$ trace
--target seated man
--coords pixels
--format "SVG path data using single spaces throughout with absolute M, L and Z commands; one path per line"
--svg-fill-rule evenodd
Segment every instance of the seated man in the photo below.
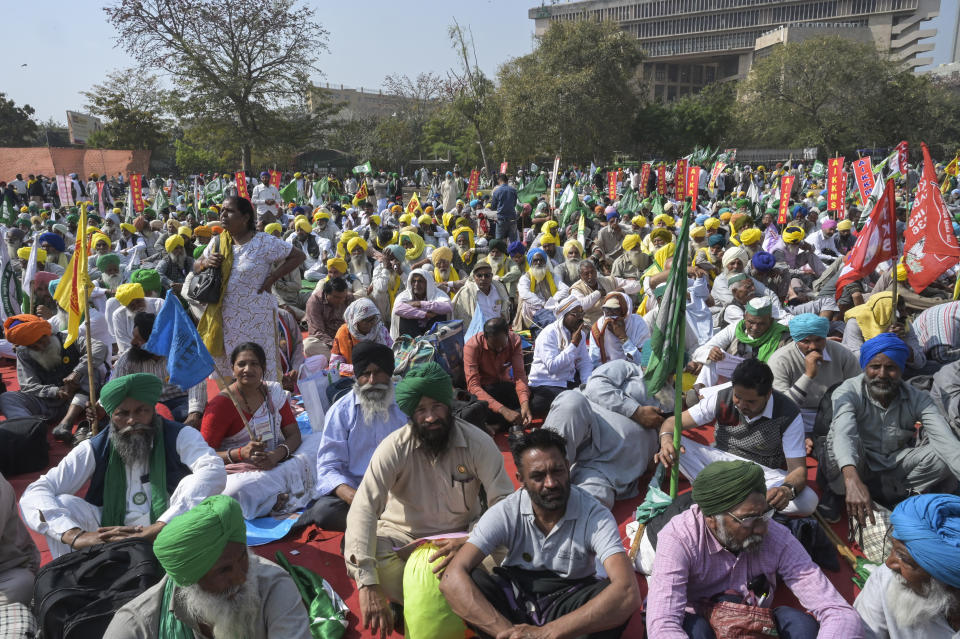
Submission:
M 396 402 L 411 422 L 386 437 L 375 450 L 347 515 L 344 555 L 348 573 L 359 589 L 361 622 L 375 634 L 385 634 L 394 626 L 387 600 L 402 604 L 404 562 L 394 550 L 421 537 L 469 530 L 481 516 L 481 490 L 485 490 L 487 503 L 493 506 L 513 492 L 513 485 L 506 473 L 502 456 L 493 440 L 483 430 L 455 418 L 452 413 L 453 388 L 449 377 L 437 363 L 431 362 L 409 371 L 396 387 Z M 441 549 L 432 559 L 447 556 L 438 566 L 442 568 L 467 539 L 460 537 L 436 542 Z
M 572 465 L 572 481 L 610 510 L 616 500 L 628 499 L 638 495 L 637 479 L 643 474 L 657 449 L 656 430 L 663 421 L 662 415 L 647 399 L 642 368 L 637 364 L 619 360 L 603 365 L 594 371 L 583 391 L 576 389 L 560 393 L 552 404 L 542 428 L 551 430 L 564 437 L 567 443 L 566 458 Z
M 630 296 L 622 292 L 616 291 L 608 294 L 601 305 L 602 315 L 591 328 L 588 340 L 588 352 L 595 368 L 610 361 L 623 360 L 639 364 L 641 359 L 641 348 L 650 336 L 650 328 L 645 319 L 633 312 L 633 306 L 630 301 Z
M 952 428 L 960 433 L 960 359 L 940 368 L 933 376 L 933 384 L 930 390 L 931 395 Z
M 824 491 L 820 512 L 829 520 L 839 520 L 841 497 L 845 496 L 848 515 L 863 521 L 872 516 L 872 503 L 874 499 L 890 509 L 911 494 L 931 492 L 953 492 L 960 476 L 960 441 L 929 394 L 903 382 L 902 377 L 909 349 L 901 339 L 890 333 L 883 333 L 862 344 L 860 359 L 863 374 L 847 380 L 834 391 L 832 403 L 834 414 L 821 464 L 822 474 L 828 489 Z
M 556 282 L 549 264 L 549 259 L 542 248 L 532 248 L 527 252 L 526 257 L 529 269 L 521 275 L 517 284 L 518 308 L 514 326 L 515 330 L 529 327 L 534 324 L 541 328 L 549 323 L 558 299 L 566 295 L 568 288 L 562 281 Z
M 487 422 L 509 427 L 514 431 L 531 425 L 531 414 L 529 405 L 530 393 L 528 386 L 520 337 L 510 330 L 509 324 L 502 316 L 485 321 L 483 331 L 468 339 L 464 346 L 463 359 L 467 390 L 480 400 L 486 402 L 488 409 Z
M 267 639 L 275 637 L 311 639 L 310 620 L 295 582 L 282 567 L 249 551 L 246 544 L 246 529 L 239 504 L 229 496 L 218 495 L 207 498 L 173 521 L 160 532 L 153 546 L 158 561 L 167 574 L 157 583 L 117 611 L 104 635 L 105 639 L 146 639 L 174 637 L 194 637 Z
M 907 368 L 916 371 L 924 368 L 927 363 L 926 355 L 917 338 L 915 329 L 916 323 L 911 327 L 906 325 L 906 303 L 902 297 L 898 298 L 898 306 L 896 317 L 892 317 L 893 294 L 890 290 L 872 294 L 866 302 L 847 311 L 844 316 L 846 323 L 843 332 L 842 344 L 852 352 L 855 357 L 859 357 L 861 345 L 867 340 L 883 332 L 893 332 L 903 339 L 910 349 L 910 355 L 907 360 Z
M 713 386 L 726 381 L 726 377 L 716 374 L 716 364 L 721 361 L 729 354 L 743 359 L 756 358 L 763 362 L 767 362 L 776 350 L 791 341 L 787 326 L 774 321 L 772 314 L 772 306 L 768 297 L 760 296 L 751 299 L 745 304 L 743 318 L 734 324 L 730 324 L 712 336 L 706 343 L 695 350 L 692 357 L 693 361 L 702 366 L 695 385 L 701 388 Z
M 469 538 L 443 573 L 440 586 L 453 611 L 484 637 L 576 636 L 599 639 L 620 637 L 627 622 L 638 609 L 641 601 L 636 579 L 627 559 L 613 515 L 578 486 L 571 486 L 570 465 L 564 454 L 570 448 L 564 438 L 543 428 L 521 436 L 511 446 L 521 488 L 491 508 L 479 519 Z M 492 576 L 480 566 L 481 561 L 502 546 L 507 548 L 507 555 Z M 541 616 L 531 602 L 542 600 L 551 602 Z M 597 562 L 609 577 L 601 579 L 596 576 Z
M 442 246 L 433 250 L 430 260 L 433 266 L 433 275 L 437 288 L 446 293 L 452 298 L 465 283 L 467 274 L 464 272 L 460 272 L 451 265 L 453 258 L 453 251 L 448 247 Z M 474 266 L 478 263 L 474 261 Z
M 407 288 L 396 295 L 391 318 L 390 335 L 395 340 L 401 335 L 418 337 L 426 333 L 435 322 L 447 320 L 453 309 L 450 297 L 438 289 L 431 273 L 421 268 L 412 270 L 407 279 Z
M 625 236 L 621 244 L 623 252 L 613 263 L 611 269 L 611 276 L 626 279 L 642 280 L 644 271 L 651 265 L 651 257 L 642 250 L 640 234 L 630 234 Z
M 168 379 L 167 357 L 144 350 L 143 346 L 149 339 L 152 333 L 156 316 L 152 313 L 140 312 L 135 315 L 132 340 L 129 348 L 120 354 L 113 367 L 112 376 L 117 378 L 136 373 L 148 373 L 162 380 Z M 159 402 L 168 408 L 174 421 L 199 429 L 207 402 L 207 384 L 205 379 L 189 389 L 185 390 L 165 380 Z
M 170 283 L 170 287 L 179 295 L 188 273 L 193 273 L 194 258 L 186 253 L 183 235 L 177 234 L 167 239 L 164 245 L 166 253 L 156 266 L 156 271 Z
M 579 263 L 579 279 L 570 286 L 569 294 L 580 298 L 584 311 L 584 319 L 587 325 L 592 325 L 604 315 L 602 305 L 607 295 L 613 292 L 623 292 L 629 295 L 633 295 L 643 290 L 643 281 L 616 278 L 607 276 L 598 276 L 597 268 L 591 260 L 584 260 Z
M 504 285 L 500 282 L 495 280 L 492 266 L 487 259 L 476 261 L 471 276 L 464 283 L 453 299 L 453 319 L 460 319 L 464 321 L 464 325 L 468 326 L 475 313 L 481 313 L 483 321 L 488 321 L 499 317 L 506 321 L 510 321 L 510 298 Z
M 960 627 L 960 550 L 956 544 L 960 525 L 960 496 L 932 494 L 911 497 L 900 503 L 891 515 L 891 533 L 892 549 L 885 564 L 873 570 L 853 604 L 871 636 L 880 639 L 955 637 Z
M 34 584 L 41 560 L 40 553 L 20 517 L 15 490 L 1 473 L 0 476 L 0 549 L 0 616 L 2 616 L 4 607 L 15 602 L 29 606 L 33 597 Z
M 681 439 L 680 471 L 692 482 L 706 466 L 715 461 L 747 460 L 763 467 L 768 505 L 788 516 L 809 516 L 816 508 L 818 499 L 813 490 L 806 486 L 807 472 L 803 425 L 798 406 L 783 394 L 773 389 L 773 374 L 766 364 L 755 359 L 747 359 L 734 369 L 730 385 L 710 395 L 682 413 L 682 429 L 689 429 L 716 422 L 714 432 L 715 446 L 703 445 L 685 437 Z M 661 449 L 657 460 L 669 467 L 675 462 L 674 437 L 674 420 L 672 416 L 663 421 L 659 432 Z
M 562 300 L 556 308 L 556 319 L 541 331 L 535 341 L 533 359 L 528 377 L 531 394 L 531 411 L 534 417 L 546 415 L 553 400 L 563 391 L 586 382 L 593 370 L 593 364 L 590 358 L 585 337 L 587 330 L 583 321 L 583 312 L 580 298 L 571 295 Z
M 317 494 L 321 495 L 313 506 L 303 514 L 296 524 L 298 528 L 312 523 L 325 530 L 342 532 L 346 529 L 347 513 L 377 445 L 391 433 L 405 425 L 408 420 L 394 400 L 392 377 L 394 370 L 393 352 L 388 346 L 363 340 L 354 347 L 351 354 L 356 382 L 348 392 L 331 406 L 324 418 L 324 425 L 317 460 Z
M 792 318 L 789 325 L 790 335 L 795 343 L 782 346 L 769 358 L 768 363 L 774 374 L 774 388 L 788 397 L 799 406 L 804 423 L 806 433 L 812 432 L 815 419 L 822 399 L 838 384 L 859 374 L 855 357 L 839 343 L 826 339 L 830 323 L 828 319 L 809 313 L 805 313 Z
M 647 636 L 659 639 L 721 637 L 700 612 L 689 612 L 695 606 L 708 605 L 714 597 L 732 598 L 737 603 L 760 601 L 758 606 L 769 608 L 775 597 L 775 585 L 782 582 L 788 586 L 799 602 L 813 617 L 785 605 L 772 610 L 779 636 L 789 639 L 800 637 L 864 637 L 860 619 L 785 526 L 770 520 L 773 511 L 767 502 L 767 490 L 762 467 L 747 461 L 713 462 L 703 469 L 693 483 L 693 506 L 669 521 L 660 533 L 649 588 L 646 623 Z
M 108 254 L 96 258 L 96 267 L 101 276 L 94 278 L 95 283 L 105 290 L 107 296 L 112 296 L 118 287 L 124 283 L 124 276 L 120 268 L 120 257 L 115 254 Z
M 53 432 L 54 438 L 60 441 L 72 441 L 72 426 L 81 416 L 89 401 L 89 394 L 86 337 L 81 335 L 68 348 L 63 345 L 66 335 L 60 333 L 54 334 L 48 322 L 34 315 L 9 316 L 4 323 L 6 339 L 16 346 L 17 374 L 20 390 L 6 392 L 0 395 L 0 410 L 7 419 L 36 416 L 59 421 Z M 106 374 L 107 345 L 92 339 L 91 345 L 94 372 L 97 377 L 93 384 L 99 386 Z
M 960 359 L 960 301 L 953 301 L 940 304 L 930 307 L 919 314 L 913 324 L 913 328 L 917 335 L 926 356 L 935 362 L 943 364 Z
M 304 341 L 304 354 L 308 357 L 321 354 L 329 357 L 337 331 L 343 323 L 343 318 L 346 307 L 355 300 L 349 290 L 349 286 L 346 281 L 341 278 L 327 280 L 318 286 L 308 299 L 306 307 L 306 317 L 308 328 L 308 334 Z
M 121 354 L 130 347 L 133 337 L 135 316 L 142 312 L 156 314 L 161 310 L 164 300 L 157 297 L 146 298 L 142 284 L 122 284 L 116 289 L 115 302 L 107 301 L 108 328 L 117 343 L 117 352 Z
M 156 415 L 155 406 L 163 390 L 162 382 L 154 375 L 139 373 L 113 379 L 103 387 L 99 402 L 110 419 L 109 426 L 71 450 L 59 464 L 28 486 L 19 502 L 27 527 L 46 536 L 51 555 L 55 558 L 74 550 L 132 537 L 154 539 L 163 526 L 210 495 L 221 493 L 226 484 L 226 475 L 222 461 L 206 443 L 198 430 Z M 89 481 L 90 485 L 83 498 L 74 495 Z

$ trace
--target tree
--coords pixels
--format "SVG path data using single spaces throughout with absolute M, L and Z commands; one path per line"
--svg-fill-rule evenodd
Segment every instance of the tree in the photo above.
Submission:
M 423 132 L 425 124 L 438 107 L 445 92 L 443 79 L 431 72 L 419 74 L 413 79 L 405 75 L 390 75 L 383 80 L 386 92 L 401 98 L 395 111 L 387 118 L 382 119 L 379 125 L 381 142 L 387 146 L 382 150 L 390 157 L 392 165 L 403 164 L 406 160 L 418 158 L 423 155 Z
M 686 96 L 666 104 L 657 101 L 645 103 L 638 111 L 635 121 L 634 135 L 639 155 L 650 157 L 673 158 L 685 156 L 697 146 L 719 146 L 728 142 L 733 132 L 736 91 L 735 85 L 731 83 L 719 83 L 706 86 L 700 93 Z
M 180 106 L 189 110 L 196 121 L 208 121 L 228 129 L 230 143 L 238 149 L 242 168 L 250 168 L 252 147 L 271 144 L 278 111 L 299 104 L 309 91 L 309 73 L 320 70 L 316 67 L 318 55 L 326 49 L 327 32 L 315 18 L 315 10 L 290 0 L 274 0 L 267 4 L 254 0 L 119 0 L 103 10 L 117 29 L 119 44 L 146 67 L 160 69 L 177 79 L 179 92 L 184 98 Z
M 553 23 L 545 33 L 537 37 L 534 52 L 502 64 L 499 73 L 498 101 L 502 108 L 503 120 L 498 141 L 502 149 L 513 159 L 546 161 L 557 154 L 572 161 L 598 161 L 630 144 L 628 132 L 639 102 L 635 80 L 643 55 L 638 41 L 620 30 L 614 22 L 572 21 Z
M 95 85 L 90 91 L 80 92 L 88 99 L 87 110 L 105 121 L 103 127 L 88 139 L 86 145 L 93 148 L 137 149 L 155 149 L 167 143 L 169 137 L 165 131 L 170 125 L 162 105 L 166 94 L 156 76 L 133 69 L 125 69 L 108 74 L 106 83 Z
M 452 70 L 448 73 L 453 100 L 453 109 L 462 116 L 472 129 L 484 168 L 489 170 L 486 146 L 491 143 L 491 132 L 494 128 L 494 123 L 499 121 L 500 115 L 495 97 L 496 87 L 479 68 L 476 61 L 476 52 L 472 34 L 466 35 L 458 22 L 454 21 L 448 32 L 453 47 L 457 53 L 460 66 L 459 70 Z
M 31 143 L 37 131 L 37 125 L 33 118 L 35 111 L 28 103 L 18 108 L 13 100 L 7 99 L 4 93 L 0 92 L 0 146 L 25 146 Z

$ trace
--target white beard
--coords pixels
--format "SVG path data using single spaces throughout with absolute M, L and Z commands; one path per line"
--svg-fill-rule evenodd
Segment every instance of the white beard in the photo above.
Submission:
M 894 573 L 893 578 L 889 583 L 885 593 L 886 602 L 898 626 L 905 628 L 924 625 L 939 617 L 945 617 L 949 610 L 957 603 L 952 595 L 942 583 L 931 577 L 923 594 L 919 594 L 909 588 L 901 575 Z
M 104 285 L 110 290 L 115 290 L 119 285 L 123 283 L 123 274 L 119 272 L 115 275 L 109 275 L 104 272 L 101 276 L 101 280 Z
M 367 384 L 363 385 L 357 384 L 355 390 L 365 420 L 368 424 L 389 419 L 391 406 L 394 402 L 394 388 L 392 384 Z
M 365 273 L 368 265 L 367 258 L 362 255 L 358 258 L 351 255 L 351 269 L 354 274 L 360 274 Z
M 506 259 L 506 257 L 503 257 L 496 259 L 488 256 L 488 262 L 490 263 L 495 275 L 500 270 Z
M 204 590 L 198 585 L 187 586 L 178 589 L 178 595 L 187 613 L 195 619 L 212 626 L 214 639 L 241 639 L 247 636 L 260 618 L 261 598 L 258 587 L 258 565 L 252 553 L 249 553 L 249 566 L 245 583 L 234 591 L 223 594 L 213 594 Z
M 547 272 L 547 268 L 545 266 L 541 267 L 535 267 L 532 266 L 529 268 L 529 272 L 532 279 L 539 281 L 545 278 Z
M 52 336 L 45 350 L 41 351 L 34 350 L 30 350 L 30 356 L 45 370 L 52 370 L 61 364 L 61 345 L 58 339 Z M 66 326 L 66 314 L 61 311 L 59 312 L 64 314 L 62 326 Z

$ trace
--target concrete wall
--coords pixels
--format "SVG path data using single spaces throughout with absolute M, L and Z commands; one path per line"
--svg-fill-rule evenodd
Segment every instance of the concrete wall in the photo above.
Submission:
M 62 175 L 76 173 L 85 179 L 92 173 L 113 176 L 119 173 L 126 175 L 130 173 L 148 173 L 151 154 L 150 150 L 109 150 L 74 148 L 56 148 L 48 147 L 16 148 L 0 147 L 0 180 L 8 181 L 14 179 L 19 172 L 26 178 L 27 174 L 42 174 L 46 176 Z

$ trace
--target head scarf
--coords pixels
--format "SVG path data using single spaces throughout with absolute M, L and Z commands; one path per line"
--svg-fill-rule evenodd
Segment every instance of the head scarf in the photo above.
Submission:
M 352 337 L 357 340 L 362 341 L 380 342 L 382 332 L 381 327 L 383 326 L 379 311 L 373 301 L 368 298 L 361 298 L 357 299 L 346 307 L 344 314 L 344 321 Z M 357 323 L 375 315 L 378 319 L 374 327 L 365 335 L 358 334 Z M 353 360 L 355 369 L 356 369 L 356 352 L 355 348 L 351 356 Z
M 520 253 L 524 253 L 526 249 L 523 243 L 519 241 L 515 241 L 510 243 L 507 249 L 508 255 L 514 255 Z
M 736 213 L 731 216 L 730 224 L 734 232 L 738 232 L 746 223 L 749 219 L 747 215 L 742 213 Z
M 538 255 L 542 256 L 545 262 L 545 265 L 549 265 L 550 261 L 547 255 L 544 250 L 538 247 L 534 247 L 529 250 L 526 255 L 526 259 L 528 264 L 532 264 L 532 260 Z
M 403 247 L 393 244 L 386 247 L 386 251 L 390 253 L 394 258 L 402 264 L 406 262 L 406 251 Z
M 693 483 L 692 498 L 705 516 L 711 516 L 727 512 L 746 500 L 753 493 L 766 494 L 766 486 L 762 467 L 750 461 L 718 461 L 709 464 L 698 474 Z
M 555 317 L 560 320 L 568 313 L 578 308 L 583 308 L 582 301 L 580 297 L 573 295 L 569 295 L 560 302 L 558 304 L 555 309 Z
M 91 249 L 95 249 L 99 242 L 105 242 L 108 248 L 112 248 L 112 243 L 110 239 L 107 235 L 100 233 L 94 233 L 91 238 L 90 247 Z
M 396 403 L 407 416 L 411 416 L 424 395 L 451 407 L 454 392 L 450 376 L 438 363 L 432 361 L 426 364 L 414 366 L 397 385 L 395 391 Z
M 179 235 L 173 235 L 166 239 L 164 244 L 165 250 L 169 253 L 173 253 L 177 247 L 183 248 L 184 244 L 184 240 L 182 236 L 178 234 Z
M 773 269 L 776 263 L 776 259 L 771 253 L 761 250 L 756 253 L 751 260 L 754 268 L 758 271 L 764 272 Z
M 99 401 L 109 416 L 126 398 L 132 398 L 153 407 L 159 399 L 163 388 L 163 383 L 157 376 L 147 373 L 135 373 L 130 375 L 114 378 L 102 387 Z
M 47 321 L 35 315 L 25 314 L 10 316 L 4 322 L 5 338 L 11 343 L 18 346 L 31 346 L 41 339 L 52 334 L 51 326 Z
M 750 260 L 750 256 L 748 252 L 741 247 L 731 247 L 724 252 L 721 259 L 722 266 L 726 269 L 727 266 L 735 260 L 740 260 L 745 266 Z
M 893 295 L 891 291 L 884 291 L 873 295 L 863 304 L 854 307 L 847 311 L 844 316 L 845 320 L 855 319 L 859 327 L 864 340 L 869 340 L 886 331 L 893 316 Z
M 199 504 L 188 511 L 174 518 L 161 530 L 153 544 L 153 551 L 161 565 L 177 586 L 194 585 L 208 573 L 220 558 L 228 542 L 247 544 L 246 529 L 241 508 L 237 501 L 225 495 L 215 495 L 205 499 Z
M 471 249 L 475 247 L 475 243 L 474 234 L 473 230 L 468 227 L 457 227 L 452 233 L 452 237 L 455 244 L 460 235 L 466 233 L 468 237 L 468 245 Z
M 646 227 L 648 223 L 647 219 L 643 214 L 638 214 L 631 219 L 631 224 L 640 227 Z
M 655 217 L 653 221 L 655 225 L 661 223 L 666 227 L 670 228 L 675 226 L 675 222 L 673 217 L 669 215 L 665 214 L 660 214 Z
M 207 238 L 212 237 L 212 231 L 208 226 L 204 225 L 200 225 L 195 228 L 193 232 L 195 237 L 203 237 Z
M 640 245 L 642 239 L 639 234 L 627 234 L 621 244 L 622 248 L 627 251 L 632 250 Z
M 389 375 L 393 375 L 395 368 L 395 362 L 392 349 L 381 342 L 376 341 L 371 338 L 359 342 L 352 350 L 351 357 L 355 375 L 365 373 L 369 364 L 373 363 Z M 375 330 L 379 336 L 382 324 L 378 321 L 371 331 L 372 335 Z M 378 313 L 374 306 L 373 313 Z
M 698 239 L 703 240 L 706 236 L 706 229 L 701 226 L 693 226 L 690 230 L 690 237 L 693 239 Z
M 705 220 L 703 225 L 708 231 L 712 231 L 720 227 L 720 220 L 714 217 L 710 217 Z
M 326 264 L 328 271 L 332 269 L 336 269 L 339 273 L 344 274 L 347 272 L 348 266 L 346 262 L 342 257 L 338 257 L 328 259 Z
M 673 241 L 668 243 L 655 251 L 653 257 L 655 263 L 659 266 L 661 270 L 666 269 L 667 260 L 675 255 L 676 245 Z
M 804 313 L 791 318 L 789 325 L 790 333 L 793 340 L 797 342 L 811 336 L 826 338 L 828 334 L 830 323 L 828 319 L 812 313 Z
M 883 354 L 890 358 L 903 372 L 910 352 L 909 348 L 903 340 L 893 333 L 884 332 L 866 341 L 861 345 L 859 363 L 863 370 L 876 355 Z
M 47 232 L 39 235 L 39 244 L 43 244 L 46 243 L 51 248 L 58 252 L 63 252 L 65 249 L 65 243 L 63 238 L 58 234 L 51 232 Z
M 133 224 L 125 223 L 125 222 L 120 224 L 121 229 L 126 231 L 132 235 L 137 233 L 137 228 Z
M 305 219 L 301 219 L 296 221 L 295 225 L 295 229 L 304 233 L 309 234 L 312 232 L 312 227 L 309 222 Z
M 892 536 L 903 543 L 915 561 L 934 578 L 950 587 L 960 588 L 960 497 L 947 494 L 926 494 L 907 498 L 895 507 L 889 520 L 893 526 Z
M 355 237 L 348 240 L 347 245 L 347 251 L 352 253 L 355 248 L 360 247 L 362 251 L 366 252 L 368 247 L 367 242 L 363 238 L 359 237 Z
M 508 250 L 507 244 L 504 240 L 500 239 L 493 239 L 489 244 L 489 248 L 491 251 L 496 250 L 504 254 L 507 254 Z
M 17 250 L 17 255 L 20 259 L 29 260 L 32 248 L 28 246 L 22 247 Z M 43 249 L 37 248 L 36 257 L 38 263 L 42 263 L 46 262 L 47 256 L 47 252 Z
M 182 236 L 189 239 L 193 237 L 193 232 L 191 228 L 187 226 L 180 226 L 177 231 L 178 235 Z
M 743 245 L 751 245 L 759 243 L 762 239 L 763 233 L 759 229 L 751 228 L 742 231 L 740 234 L 740 240 Z
M 422 237 L 418 233 L 407 231 L 400 234 L 401 239 L 405 238 L 412 243 L 412 248 L 404 250 L 407 261 L 412 261 L 418 259 L 423 255 L 425 248 L 425 243 Z
M 821 226 L 822 229 L 827 230 L 832 229 L 837 227 L 837 223 L 832 219 L 824 220 Z
M 160 274 L 155 269 L 139 269 L 132 272 L 130 276 L 131 283 L 137 283 L 141 284 L 145 292 L 155 292 L 159 293 L 162 289 L 162 283 Z
M 453 253 L 450 247 L 436 247 L 430 257 L 432 263 L 436 266 L 438 261 L 442 259 L 448 261 L 452 261 L 453 257 Z
M 137 283 L 126 283 L 118 286 L 116 290 L 115 297 L 123 306 L 127 307 L 133 300 L 145 298 L 144 290 L 141 284 Z

